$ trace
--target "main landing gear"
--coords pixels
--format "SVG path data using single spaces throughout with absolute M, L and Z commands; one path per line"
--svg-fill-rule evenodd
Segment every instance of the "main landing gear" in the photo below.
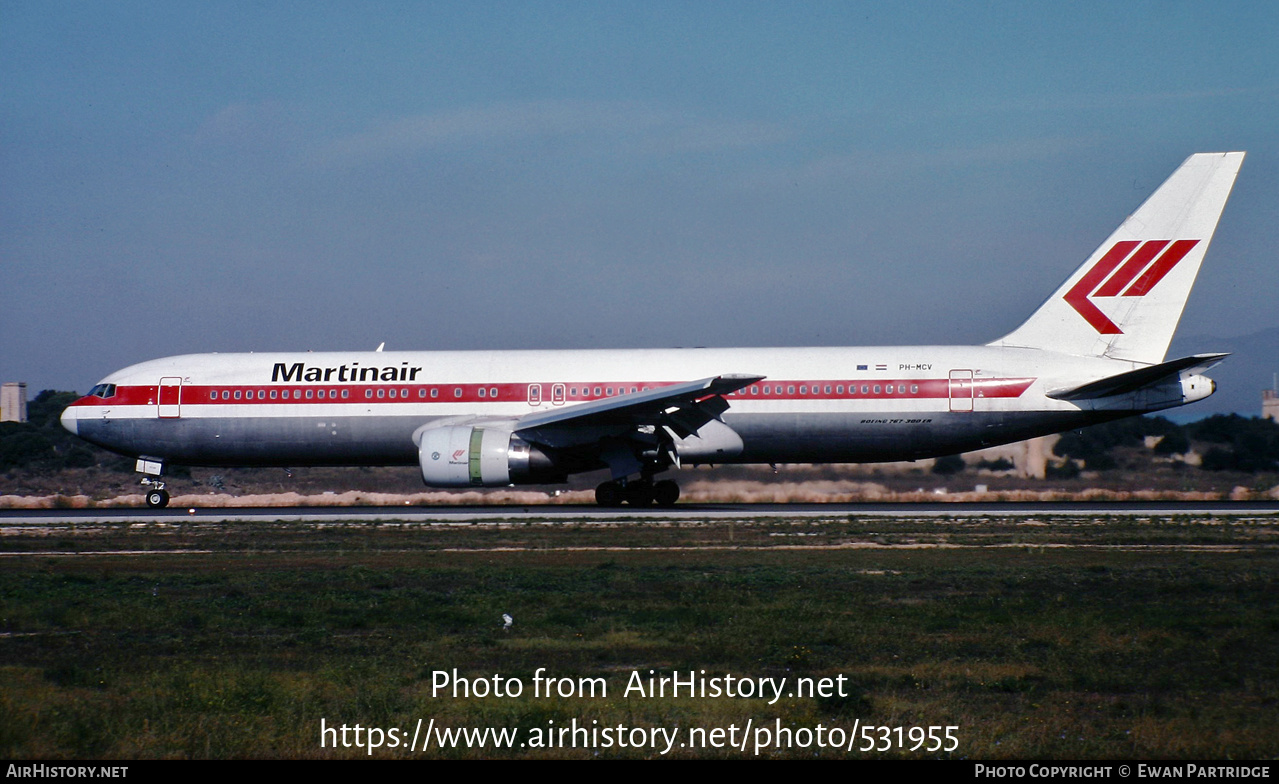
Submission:
M 600 506 L 611 507 L 619 507 L 624 503 L 637 507 L 649 506 L 655 503 L 660 506 L 673 506 L 681 495 L 678 484 L 671 480 L 663 480 L 656 482 L 645 479 L 627 481 L 607 481 L 596 487 L 596 501 Z

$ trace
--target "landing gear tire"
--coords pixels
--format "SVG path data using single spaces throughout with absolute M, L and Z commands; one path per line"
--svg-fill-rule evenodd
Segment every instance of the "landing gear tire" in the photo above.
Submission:
M 617 507 L 621 506 L 624 500 L 624 489 L 619 483 L 612 481 L 608 481 L 598 485 L 595 492 L 597 504 L 604 507 Z
M 645 507 L 651 505 L 654 500 L 653 485 L 645 481 L 632 481 L 625 488 L 625 494 L 627 503 L 632 506 L 637 507 Z
M 671 480 L 663 480 L 654 484 L 652 490 L 652 496 L 654 501 L 660 506 L 673 506 L 678 500 L 680 496 L 680 489 L 677 483 Z
M 160 509 L 167 507 L 170 497 L 166 490 L 161 489 L 159 490 L 151 490 L 146 495 L 146 502 L 149 508 Z

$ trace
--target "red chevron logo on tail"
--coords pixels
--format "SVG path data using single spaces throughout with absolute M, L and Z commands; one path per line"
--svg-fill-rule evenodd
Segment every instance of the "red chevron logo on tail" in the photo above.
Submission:
M 1092 302 L 1091 297 L 1143 297 L 1179 263 L 1200 240 L 1149 240 L 1144 242 L 1132 240 L 1116 242 L 1101 258 L 1063 297 L 1081 316 L 1101 334 L 1110 335 L 1122 334 L 1122 330 L 1116 325 Z

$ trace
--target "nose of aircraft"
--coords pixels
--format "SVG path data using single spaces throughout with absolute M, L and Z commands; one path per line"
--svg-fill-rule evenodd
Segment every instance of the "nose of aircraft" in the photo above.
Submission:
M 78 435 L 78 423 L 77 412 L 73 406 L 68 406 L 62 413 L 60 417 L 60 422 L 64 428 L 73 434 Z

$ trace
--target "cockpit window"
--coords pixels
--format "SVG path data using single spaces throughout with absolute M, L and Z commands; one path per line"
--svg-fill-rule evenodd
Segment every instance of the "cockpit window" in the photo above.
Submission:
M 113 397 L 116 393 L 116 384 L 100 384 L 95 386 L 88 392 L 88 396 L 93 396 L 105 399 Z

